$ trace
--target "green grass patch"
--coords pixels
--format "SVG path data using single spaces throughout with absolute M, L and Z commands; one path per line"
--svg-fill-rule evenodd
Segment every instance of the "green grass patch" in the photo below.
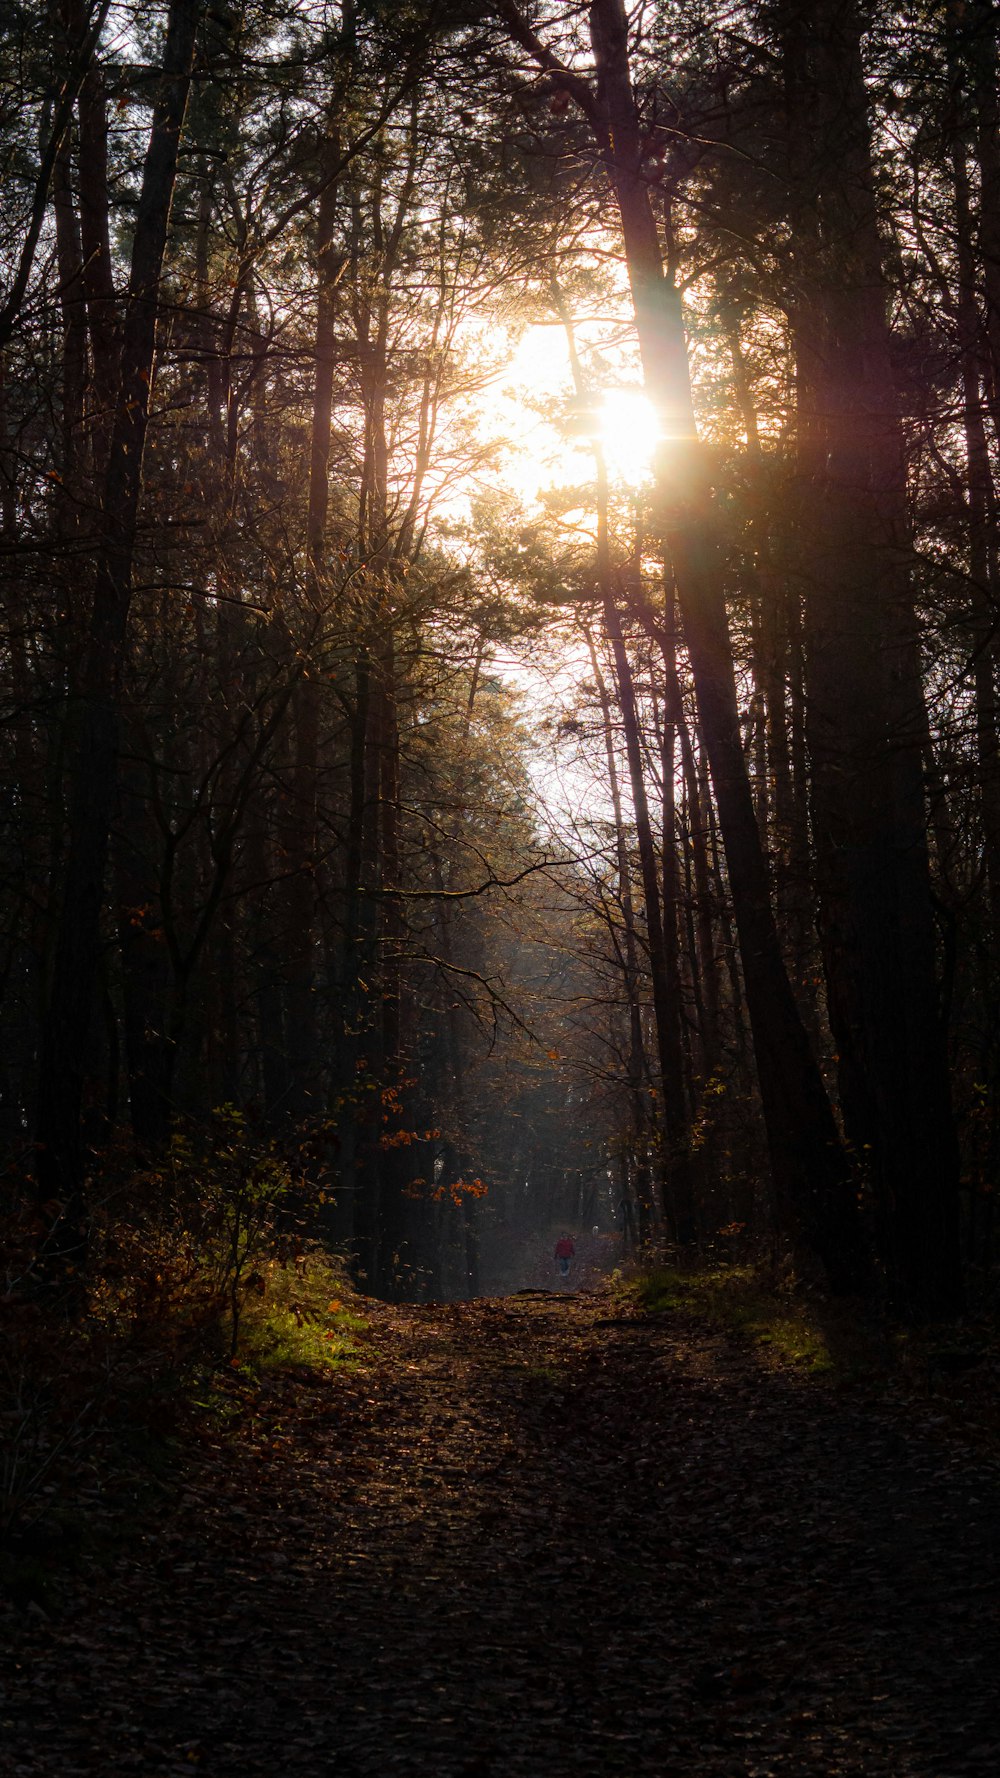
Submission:
M 738 1333 L 777 1358 L 815 1376 L 830 1376 L 844 1369 L 844 1357 L 838 1350 L 844 1339 L 831 1337 L 831 1330 L 810 1300 L 791 1289 L 779 1291 L 767 1285 L 752 1267 L 723 1266 L 687 1271 L 663 1265 L 653 1267 L 630 1280 L 619 1279 L 616 1287 L 620 1302 L 630 1302 L 645 1316 L 675 1312 L 703 1317 L 721 1330 Z
M 367 1326 L 335 1261 L 316 1250 L 299 1266 L 271 1264 L 261 1271 L 263 1289 L 245 1302 L 240 1323 L 239 1359 L 242 1364 L 255 1373 L 286 1368 L 356 1368 L 359 1361 L 358 1336 Z
M 893 1322 L 880 1307 L 833 1299 L 793 1278 L 776 1283 L 772 1274 L 753 1266 L 717 1265 L 682 1267 L 660 1263 L 629 1275 L 621 1272 L 612 1278 L 612 1300 L 621 1308 L 641 1316 L 688 1315 L 746 1339 L 776 1362 L 793 1366 L 807 1375 L 842 1383 L 891 1384 L 908 1395 L 940 1401 L 974 1394 L 979 1402 L 994 1395 L 991 1378 L 1000 1362 L 1000 1337 L 994 1313 L 924 1329 L 909 1329 Z M 1000 1439 L 1000 1407 L 995 1418 Z

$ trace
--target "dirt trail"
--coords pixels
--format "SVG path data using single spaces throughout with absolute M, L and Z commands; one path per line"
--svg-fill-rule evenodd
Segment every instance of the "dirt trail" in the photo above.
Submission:
M 377 1359 L 359 1376 L 279 1389 L 263 1404 L 257 1436 L 227 1454 L 208 1452 L 185 1489 L 115 1557 L 96 1591 L 91 1573 L 50 1623 L 33 1614 L 16 1622 L 15 1662 L 0 1664 L 0 1772 L 25 1778 L 109 1774 L 307 1777 L 646 1778 L 813 1778 L 994 1778 L 999 1769 L 1000 1476 L 995 1465 L 958 1454 L 929 1427 L 913 1433 L 861 1400 L 765 1367 L 754 1354 L 689 1323 L 616 1325 L 599 1300 L 572 1297 L 376 1312 Z

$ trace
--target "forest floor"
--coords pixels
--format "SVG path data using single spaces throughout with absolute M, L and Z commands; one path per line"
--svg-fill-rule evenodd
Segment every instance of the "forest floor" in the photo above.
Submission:
M 209 1418 L 198 1443 L 142 1491 L 93 1500 L 88 1548 L 42 1598 L 0 1606 L 0 1772 L 21 1778 L 202 1773 L 211 1778 L 417 1778 L 767 1778 L 883 1778 L 993 1778 L 1000 1769 L 1000 1463 L 993 1448 L 974 1449 L 932 1401 L 917 1413 L 872 1388 L 810 1377 L 687 1313 L 637 1318 L 604 1295 L 535 1295 L 421 1309 L 372 1305 L 358 1369 L 231 1382 L 238 1433 Z

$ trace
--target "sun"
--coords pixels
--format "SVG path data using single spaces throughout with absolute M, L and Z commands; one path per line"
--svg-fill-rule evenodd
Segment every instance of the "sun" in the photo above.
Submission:
M 654 455 L 663 435 L 653 404 L 638 388 L 614 388 L 603 391 L 597 410 L 597 430 L 610 477 L 637 487 L 651 476 Z
M 467 481 L 456 475 L 438 500 L 438 514 L 466 515 L 472 485 L 480 489 L 498 482 L 530 507 L 551 490 L 580 489 L 582 504 L 595 497 L 594 447 L 600 447 L 611 484 L 619 490 L 638 490 L 652 480 L 657 451 L 664 438 L 663 427 L 641 385 L 636 355 L 607 344 L 600 332 L 595 340 L 601 351 L 595 365 L 583 351 L 585 388 L 581 392 L 563 327 L 552 323 L 533 323 L 515 339 L 508 337 L 509 353 L 504 356 L 502 325 L 499 343 L 487 326 L 470 333 L 470 363 L 493 352 L 496 369 L 488 367 L 454 411 L 486 456 L 493 451 L 489 473 L 478 470 Z

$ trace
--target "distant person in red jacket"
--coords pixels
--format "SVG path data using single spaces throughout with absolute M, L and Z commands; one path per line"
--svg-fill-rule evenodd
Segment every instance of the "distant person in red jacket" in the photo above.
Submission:
M 575 1245 L 569 1234 L 563 1233 L 555 1245 L 554 1254 L 560 1277 L 564 1279 L 568 1278 L 572 1259 L 575 1255 Z

